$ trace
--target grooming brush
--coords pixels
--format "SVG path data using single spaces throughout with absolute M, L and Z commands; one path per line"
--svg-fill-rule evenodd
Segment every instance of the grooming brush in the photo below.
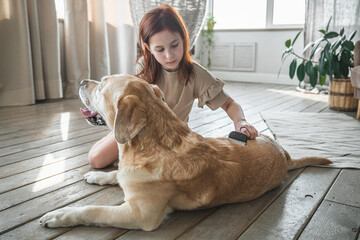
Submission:
M 235 131 L 231 131 L 233 132 L 230 132 L 229 136 L 228 136 L 231 141 L 238 144 L 242 146 L 245 146 L 247 141 L 247 135 L 243 133 Z

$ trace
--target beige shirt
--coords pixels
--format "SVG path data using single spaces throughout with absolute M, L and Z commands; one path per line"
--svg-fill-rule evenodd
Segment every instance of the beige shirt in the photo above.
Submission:
M 208 71 L 197 63 L 194 63 L 194 77 L 190 78 L 189 82 L 185 86 L 185 81 L 181 83 L 178 79 L 178 71 L 170 72 L 163 69 L 161 78 L 157 83 L 157 84 L 164 94 L 166 102 L 172 111 L 182 120 L 186 122 L 188 121 L 190 112 L 195 99 L 198 99 L 198 106 L 202 107 L 206 104 L 210 109 L 215 110 L 223 105 L 229 97 L 227 93 L 223 90 L 224 82 L 216 78 Z

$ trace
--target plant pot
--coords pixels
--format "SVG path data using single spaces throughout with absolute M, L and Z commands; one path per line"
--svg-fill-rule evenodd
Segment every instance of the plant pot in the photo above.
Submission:
M 208 21 L 207 26 L 208 31 L 213 31 L 214 25 L 216 23 L 209 22 Z
M 330 84 L 329 103 L 329 105 L 330 109 L 340 111 L 353 111 L 357 110 L 358 105 L 358 101 L 354 98 L 354 89 L 351 84 L 350 78 L 343 78 L 339 79 L 333 78 Z

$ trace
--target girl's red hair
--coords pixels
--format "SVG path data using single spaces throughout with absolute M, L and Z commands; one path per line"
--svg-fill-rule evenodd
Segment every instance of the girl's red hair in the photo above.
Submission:
M 139 31 L 139 42 L 141 54 L 137 61 L 141 58 L 143 58 L 141 64 L 143 65 L 141 71 L 135 74 L 150 83 L 156 83 L 161 76 L 162 66 L 145 46 L 145 42 L 148 46 L 150 38 L 155 34 L 165 30 L 175 33 L 179 33 L 182 38 L 183 42 L 184 55 L 179 64 L 178 72 L 180 81 L 185 81 L 186 85 L 190 78 L 194 73 L 193 68 L 193 63 L 189 51 L 189 38 L 188 33 L 182 18 L 174 8 L 168 5 L 164 5 L 156 8 L 146 13 L 140 22 Z

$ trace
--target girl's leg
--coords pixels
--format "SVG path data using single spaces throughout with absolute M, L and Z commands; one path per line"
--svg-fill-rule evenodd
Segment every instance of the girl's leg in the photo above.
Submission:
M 103 168 L 117 161 L 118 161 L 119 150 L 113 132 L 110 132 L 109 134 L 94 144 L 92 148 L 90 150 L 88 156 L 88 160 L 90 164 L 93 168 Z

